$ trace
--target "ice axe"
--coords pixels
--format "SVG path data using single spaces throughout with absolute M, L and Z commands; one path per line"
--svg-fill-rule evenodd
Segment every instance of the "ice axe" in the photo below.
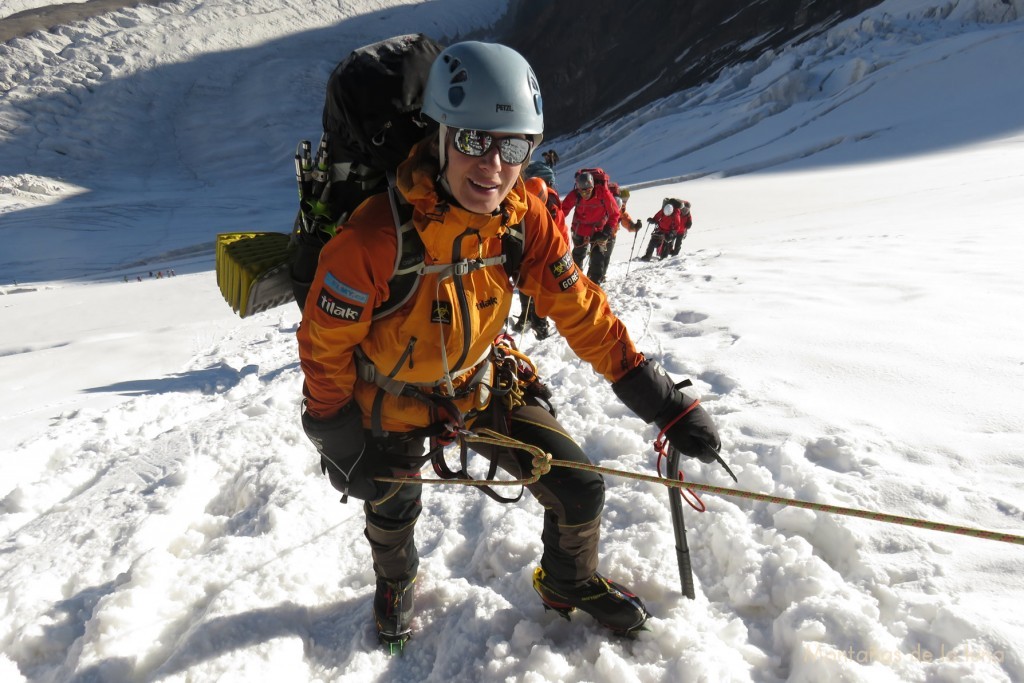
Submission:
M 675 539 L 677 561 L 681 583 L 682 594 L 689 599 L 695 599 L 693 577 L 682 507 L 682 489 L 673 487 L 668 490 L 674 535 Z M 679 467 L 681 454 L 675 447 L 670 447 L 668 455 L 667 468 L 667 478 L 682 480 Z

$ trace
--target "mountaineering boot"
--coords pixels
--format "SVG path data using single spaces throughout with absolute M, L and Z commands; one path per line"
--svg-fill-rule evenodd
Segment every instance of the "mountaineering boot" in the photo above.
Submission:
M 553 579 L 539 567 L 534 571 L 533 584 L 547 609 L 553 609 L 568 620 L 573 609 L 578 608 L 594 617 L 598 622 L 618 635 L 633 636 L 642 628 L 650 615 L 642 601 L 624 587 L 597 574 L 580 586 L 562 584 Z
M 522 332 L 524 328 L 525 324 L 525 316 L 523 316 L 515 321 L 515 322 L 512 326 L 512 330 L 517 333 Z
M 414 595 L 413 586 L 415 578 L 405 581 L 391 581 L 378 577 L 373 605 L 376 624 L 380 641 L 391 654 L 402 653 L 405 642 L 411 637 L 411 622 L 414 610 Z
M 548 321 L 544 320 L 542 324 L 532 324 L 533 330 L 535 335 L 538 340 L 543 340 L 550 336 L 550 329 Z

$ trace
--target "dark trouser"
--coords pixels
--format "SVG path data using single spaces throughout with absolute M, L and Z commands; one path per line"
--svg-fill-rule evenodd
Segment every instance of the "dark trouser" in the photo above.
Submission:
M 604 481 L 600 475 L 580 470 L 555 467 L 528 488 L 545 510 L 542 540 L 544 547 L 541 566 L 548 575 L 563 583 L 575 584 L 588 580 L 597 570 L 601 512 L 604 501 Z M 408 580 L 416 575 L 419 561 L 414 539 L 414 528 L 421 509 L 421 484 L 393 484 L 385 496 L 364 506 L 366 517 L 366 536 L 371 546 L 374 570 L 378 576 L 393 580 Z M 589 462 L 585 455 L 549 412 L 536 405 L 526 405 L 513 411 L 509 427 L 510 436 L 528 444 L 538 446 L 554 458 L 580 462 Z M 532 456 L 522 451 L 481 445 L 476 447 L 483 455 L 497 458 L 498 465 L 516 478 L 529 477 Z M 422 439 L 415 439 L 369 456 L 382 457 L 412 455 L 423 452 Z M 462 487 L 459 493 L 466 495 L 482 495 L 469 487 Z M 514 489 L 497 491 L 506 496 L 515 495 Z
M 680 253 L 682 242 L 685 236 L 685 233 L 679 232 L 671 239 L 666 242 L 666 247 L 670 255 L 675 256 Z
M 615 243 L 615 238 L 613 237 L 603 244 L 593 244 L 591 251 L 589 268 L 587 274 L 588 278 L 600 285 L 604 280 L 611 256 Z
M 664 249 L 665 237 L 665 233 L 659 232 L 655 232 L 651 237 L 651 238 L 644 256 L 643 259 L 650 259 L 655 253 L 662 258 L 667 254 Z
M 520 291 L 519 294 L 519 299 L 521 310 L 519 320 L 522 324 L 529 320 L 530 325 L 535 329 L 546 329 L 548 325 L 547 319 L 536 315 L 533 298 Z
M 590 244 L 589 239 L 575 234 L 572 237 L 574 246 L 571 253 L 575 264 L 582 272 L 583 266 L 583 262 L 587 255 Z

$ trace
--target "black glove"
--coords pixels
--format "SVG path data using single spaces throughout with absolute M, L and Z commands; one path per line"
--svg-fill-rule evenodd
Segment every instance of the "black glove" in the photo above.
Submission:
M 303 407 L 301 418 L 303 429 L 320 454 L 322 472 L 328 475 L 332 486 L 344 494 L 340 502 L 347 502 L 348 496 L 369 501 L 376 500 L 384 494 L 386 485 L 372 480 L 374 476 L 390 474 L 389 470 L 367 456 L 361 413 L 352 401 L 333 417 L 325 420 L 318 420 L 310 416 Z
M 641 220 L 637 218 L 634 224 L 634 229 L 635 231 L 639 231 L 642 226 Z
M 613 390 L 622 402 L 647 423 L 654 422 L 662 428 L 675 421 L 666 433 L 669 442 L 684 455 L 695 457 L 706 463 L 718 462 L 721 443 L 717 430 L 709 414 L 699 404 L 678 420 L 675 419 L 690 407 L 697 399 L 696 393 L 684 383 L 675 386 L 670 377 L 657 362 L 648 360 L 612 385 Z
M 657 220 L 653 218 L 648 218 L 647 221 L 648 224 L 656 224 L 657 222 Z

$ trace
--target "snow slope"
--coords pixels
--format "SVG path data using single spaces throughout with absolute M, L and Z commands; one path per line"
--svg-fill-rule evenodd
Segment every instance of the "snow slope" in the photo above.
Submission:
M 377 37 L 420 27 L 439 36 L 486 25 L 502 3 L 365 1 L 310 17 L 286 2 L 184 2 L 126 11 L 2 46 L 0 117 L 0 273 L 0 434 L 0 680 L 57 681 L 872 681 L 1024 681 L 1024 547 L 724 497 L 704 496 L 707 513 L 686 512 L 698 599 L 681 598 L 664 487 L 609 477 L 600 568 L 642 595 L 656 617 L 636 641 L 614 640 L 585 615 L 567 622 L 543 610 L 529 583 L 540 549 L 541 509 L 529 496 L 509 507 L 449 485 L 427 491 L 417 537 L 422 554 L 415 639 L 403 658 L 387 658 L 375 646 L 370 612 L 373 578 L 358 506 L 338 504 L 298 423 L 297 307 L 288 305 L 240 322 L 219 297 L 208 246 L 216 232 L 243 227 L 281 229 L 295 208 L 289 165 L 293 141 L 316 134 L 323 81 L 340 52 Z M 584 137 L 546 142 L 560 150 L 563 190 L 577 165 L 598 164 L 636 187 L 628 209 L 645 219 L 670 195 L 693 201 L 695 224 L 681 256 L 658 263 L 627 262 L 633 239 L 622 232 L 605 289 L 641 349 L 702 389 L 743 489 L 1024 535 L 1024 343 L 1021 215 L 1024 172 L 1024 85 L 990 77 L 1024 52 L 1022 2 L 892 0 L 820 37 L 745 66 Z M 558 337 L 539 343 L 528 334 L 522 341 L 554 388 L 560 417 L 597 464 L 653 473 L 652 429 L 636 419 Z M 688 479 L 733 487 L 722 470 L 686 463 Z

